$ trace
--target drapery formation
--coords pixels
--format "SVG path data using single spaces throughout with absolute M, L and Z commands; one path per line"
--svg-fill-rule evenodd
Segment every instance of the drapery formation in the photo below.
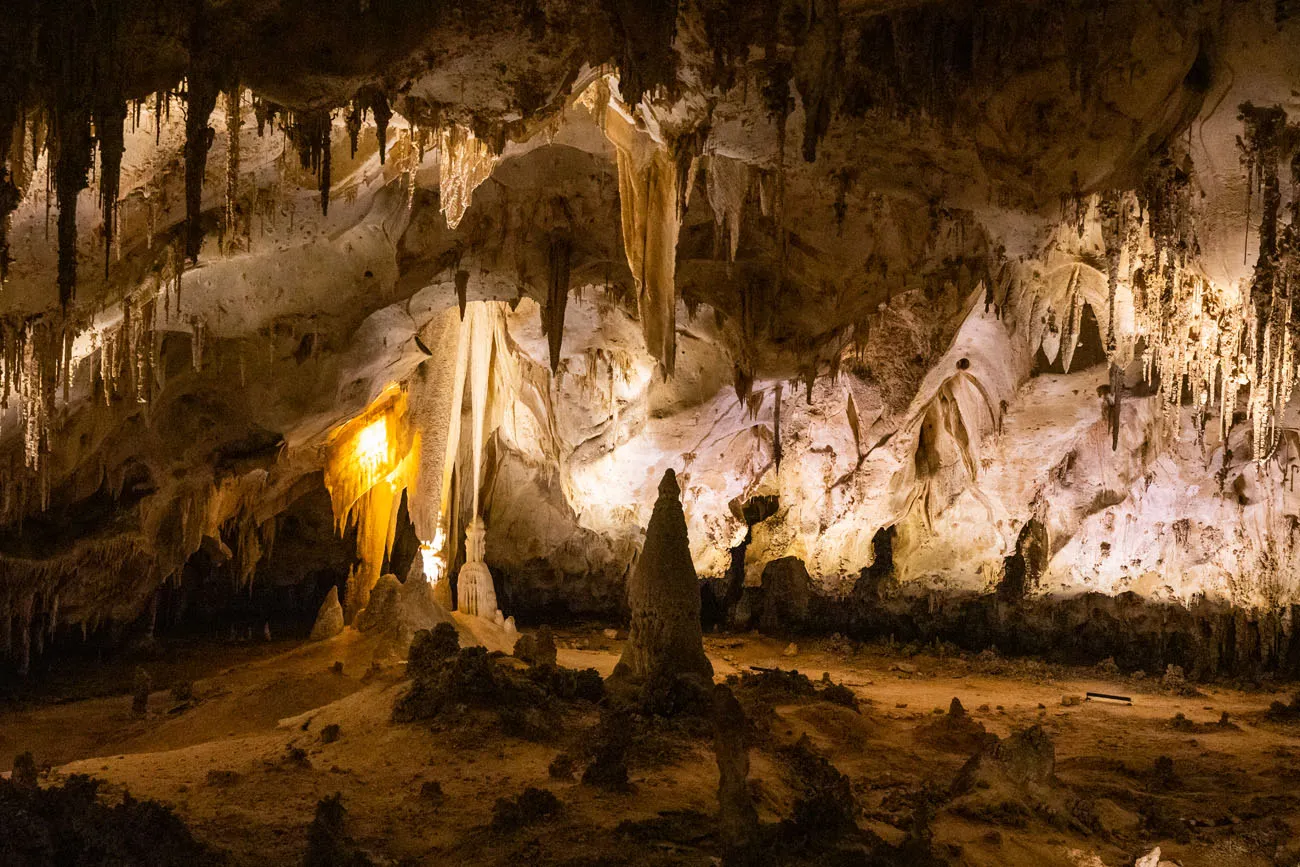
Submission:
M 384 562 L 392 548 L 403 491 L 416 488 L 420 437 L 409 423 L 406 390 L 391 385 L 361 414 L 335 431 L 326 444 L 325 483 L 331 497 L 337 528 L 341 534 L 350 523 L 356 525 L 358 563 L 351 571 L 344 603 L 345 615 L 349 621 L 367 604 L 370 592 L 380 578 Z
M 679 166 L 667 147 L 638 129 L 624 107 L 612 99 L 605 111 L 605 133 L 616 148 L 623 246 L 635 282 L 638 312 L 648 351 L 657 361 L 666 375 L 672 375 L 676 350 L 675 331 L 676 290 L 675 283 L 676 250 L 682 215 Z

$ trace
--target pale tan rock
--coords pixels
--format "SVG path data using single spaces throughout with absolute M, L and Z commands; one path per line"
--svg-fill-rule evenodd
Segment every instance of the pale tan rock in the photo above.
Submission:
M 344 613 L 339 599 L 337 586 L 331 588 L 318 611 L 317 617 L 310 635 L 310 641 L 322 641 L 340 634 L 344 628 Z

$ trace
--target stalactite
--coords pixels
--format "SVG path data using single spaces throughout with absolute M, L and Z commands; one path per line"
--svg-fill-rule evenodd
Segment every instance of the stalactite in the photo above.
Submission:
M 370 93 L 369 107 L 374 118 L 381 166 L 386 161 L 387 138 L 388 126 L 392 113 L 385 94 L 377 89 Z
M 666 376 L 672 376 L 675 359 L 675 322 L 676 300 L 675 273 L 677 240 L 681 222 L 678 164 L 666 147 L 657 144 L 637 130 L 617 103 L 613 103 L 606 134 L 616 147 L 623 245 L 636 286 L 639 316 L 647 347 Z
M 1258 107 L 1246 102 L 1239 109 L 1244 134 L 1238 139 L 1249 191 L 1260 194 L 1259 251 L 1251 281 L 1249 301 L 1253 314 L 1249 321 L 1249 345 L 1253 362 L 1249 382 L 1253 456 L 1259 463 L 1269 458 L 1278 439 L 1277 421 L 1296 386 L 1294 308 L 1300 298 L 1291 294 L 1295 276 L 1300 270 L 1300 254 L 1294 242 L 1295 226 L 1281 223 L 1282 200 L 1279 167 L 1286 163 L 1296 172 L 1294 160 L 1300 155 L 1300 125 L 1288 124 L 1287 113 L 1280 107 Z
M 449 228 L 454 229 L 458 226 L 471 203 L 474 191 L 490 176 L 497 163 L 497 156 L 469 130 L 457 124 L 451 124 L 441 129 L 439 139 L 440 167 L 439 191 L 441 206 Z
M 327 108 L 294 114 L 292 121 L 287 127 L 289 137 L 296 147 L 302 168 L 311 170 L 317 176 L 322 216 L 327 216 L 330 199 L 331 183 L 332 115 Z
M 20 163 L 24 158 L 21 152 L 11 157 L 7 153 L 9 138 L 3 131 L 8 128 L 0 119 L 0 289 L 2 289 L 7 279 L 11 260 L 8 236 L 12 214 L 21 202 L 23 194 L 22 188 L 15 181 L 15 173 L 9 164 L 11 160 Z
M 63 107 L 56 111 L 54 131 L 57 143 L 57 162 L 54 170 L 55 188 L 58 204 L 58 284 L 60 304 L 65 307 L 74 299 L 77 282 L 77 223 L 76 206 L 80 192 L 88 186 L 87 176 L 92 160 L 92 144 L 90 134 L 90 118 L 84 108 L 78 105 Z
M 550 362 L 552 374 L 557 371 L 561 359 L 565 317 L 570 281 L 570 272 L 572 252 L 572 242 L 567 233 L 557 231 L 552 233 L 548 247 L 549 272 L 547 301 L 542 310 L 543 327 L 548 339 Z
M 783 453 L 781 431 L 782 393 L 782 386 L 779 382 L 775 387 L 774 419 L 773 426 L 773 457 L 775 468 L 779 474 Z
M 1078 344 L 1081 325 L 1083 303 L 1078 289 L 1079 273 L 1079 266 L 1076 265 L 1070 279 L 1071 287 L 1066 291 L 1069 298 L 1069 311 L 1065 317 L 1064 328 L 1061 338 L 1061 359 L 1064 372 L 1068 374 Z
M 355 95 L 350 104 L 346 119 L 346 128 L 348 132 L 350 148 L 350 156 L 355 159 L 365 110 L 359 99 Z
M 715 249 L 720 253 L 725 237 L 727 261 L 734 262 L 740 239 L 743 209 L 749 194 L 751 183 L 751 169 L 744 161 L 715 154 L 709 157 L 706 173 L 706 189 L 709 202 L 714 214 L 715 228 Z
M 100 174 L 99 187 L 104 236 L 104 277 L 108 278 L 112 251 L 117 229 L 118 200 L 120 185 L 121 162 L 125 151 L 124 130 L 127 107 L 123 99 L 101 100 L 95 111 L 94 119 L 100 157 Z
M 1105 340 L 1105 347 L 1108 357 L 1113 356 L 1117 348 L 1116 325 L 1116 302 L 1124 236 L 1122 197 L 1118 192 L 1109 191 L 1100 198 L 1098 207 L 1107 266 L 1107 322 Z
M 799 42 L 794 61 L 794 83 L 800 95 L 804 111 L 803 155 L 806 162 L 815 162 L 818 145 L 827 132 L 843 78 L 843 30 L 839 14 L 839 0 L 814 0 L 808 4 L 808 14 L 805 19 L 805 30 Z
M 202 74 L 196 74 L 192 71 L 186 85 L 186 100 L 187 108 L 185 121 L 186 137 L 184 154 L 185 172 L 186 227 L 185 236 L 185 257 L 192 262 L 197 262 L 202 246 L 204 234 L 202 223 L 202 197 L 207 158 L 215 134 L 208 121 L 215 108 L 219 90 L 215 81 Z
M 201 318 L 191 317 L 191 357 L 193 369 L 197 372 L 202 372 L 206 335 L 206 327 Z
M 463 321 L 465 316 L 467 305 L 468 282 L 471 275 L 468 270 L 458 268 L 454 275 L 454 281 L 460 315 Z
M 225 101 L 227 144 L 226 184 L 223 217 L 223 233 L 228 246 L 233 246 L 234 242 L 238 207 L 240 160 L 240 133 L 242 125 L 241 100 L 242 88 L 237 85 L 226 92 Z

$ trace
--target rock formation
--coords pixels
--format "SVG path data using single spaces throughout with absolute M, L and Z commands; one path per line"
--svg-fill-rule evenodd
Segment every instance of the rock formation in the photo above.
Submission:
M 410 579 L 406 582 L 399 582 L 396 576 L 389 574 L 382 577 L 371 593 L 369 603 L 357 616 L 354 625 L 361 633 L 378 634 L 381 640 L 376 653 L 377 657 L 398 657 L 406 653 L 416 634 L 422 630 L 430 630 L 440 624 L 451 624 L 451 615 L 435 601 L 433 589 L 427 581 Z
M 550 628 L 544 625 L 535 632 L 521 635 L 514 648 L 514 656 L 530 665 L 555 665 L 557 661 L 557 649 Z
M 484 560 L 486 531 L 483 520 L 476 516 L 466 529 L 466 560 L 458 574 L 457 595 L 458 603 L 457 610 L 466 614 L 492 618 L 497 611 L 497 602 L 492 576 Z
M 152 690 L 152 679 L 147 671 L 141 667 L 137 667 L 132 681 L 132 712 L 134 716 L 141 717 L 147 714 L 150 694 Z
M 1295 410 L 1297 330 L 1291 327 L 1296 217 L 1286 179 L 1296 159 L 1297 17 L 1283 4 L 997 3 L 755 5 L 723 0 L 678 4 L 500 1 L 461 19 L 407 4 L 319 0 L 321 28 L 305 27 L 293 4 L 159 3 L 22 0 L 0 34 L 0 655 L 25 674 L 57 643 L 118 636 L 161 596 L 215 568 L 234 593 L 305 581 L 322 563 L 289 575 L 275 553 L 302 532 L 285 516 L 325 487 L 345 575 L 335 577 L 349 623 L 381 576 L 418 548 L 440 595 L 452 589 L 467 518 L 485 520 L 489 567 L 515 613 L 616 614 L 622 603 L 652 491 L 667 464 L 691 468 L 690 560 L 728 610 L 742 608 L 770 562 L 801 560 L 814 602 L 849 599 L 883 532 L 900 598 L 991 595 L 1013 605 L 1098 591 L 1189 607 L 1201 599 L 1254 612 L 1267 625 L 1300 600 Z M 780 506 L 758 524 L 730 506 L 760 496 Z M 485 580 L 461 607 L 492 618 Z M 1265 669 L 1296 657 L 1251 648 Z M 159 631 L 185 606 L 173 599 L 160 610 Z
M 659 484 L 659 493 L 646 532 L 644 545 L 628 585 L 628 603 L 632 614 L 628 641 L 612 676 L 617 681 L 641 681 L 652 677 L 690 675 L 710 681 L 713 674 L 712 665 L 704 654 L 700 621 L 700 590 L 691 557 L 679 487 L 673 470 L 668 468 Z
M 746 717 L 738 701 L 726 685 L 717 684 L 713 692 L 713 746 L 719 774 L 718 792 L 720 837 L 724 865 L 744 865 L 754 863 L 754 850 L 760 845 L 758 818 L 748 783 L 749 759 Z
M 310 635 L 311 641 L 319 641 L 334 637 L 342 632 L 344 628 L 344 614 L 339 599 L 337 586 L 333 586 L 329 591 L 319 610 Z

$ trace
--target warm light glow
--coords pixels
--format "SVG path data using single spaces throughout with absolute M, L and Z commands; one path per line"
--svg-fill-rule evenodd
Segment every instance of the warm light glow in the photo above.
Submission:
M 388 453 L 388 433 L 386 416 L 380 416 L 358 434 L 356 442 L 356 456 L 358 464 L 363 472 L 372 473 L 377 471 L 387 461 Z
M 442 553 L 445 542 L 445 532 L 440 526 L 435 533 L 433 543 L 421 543 L 420 550 L 425 578 L 431 585 L 435 585 L 443 578 L 444 568 Z

